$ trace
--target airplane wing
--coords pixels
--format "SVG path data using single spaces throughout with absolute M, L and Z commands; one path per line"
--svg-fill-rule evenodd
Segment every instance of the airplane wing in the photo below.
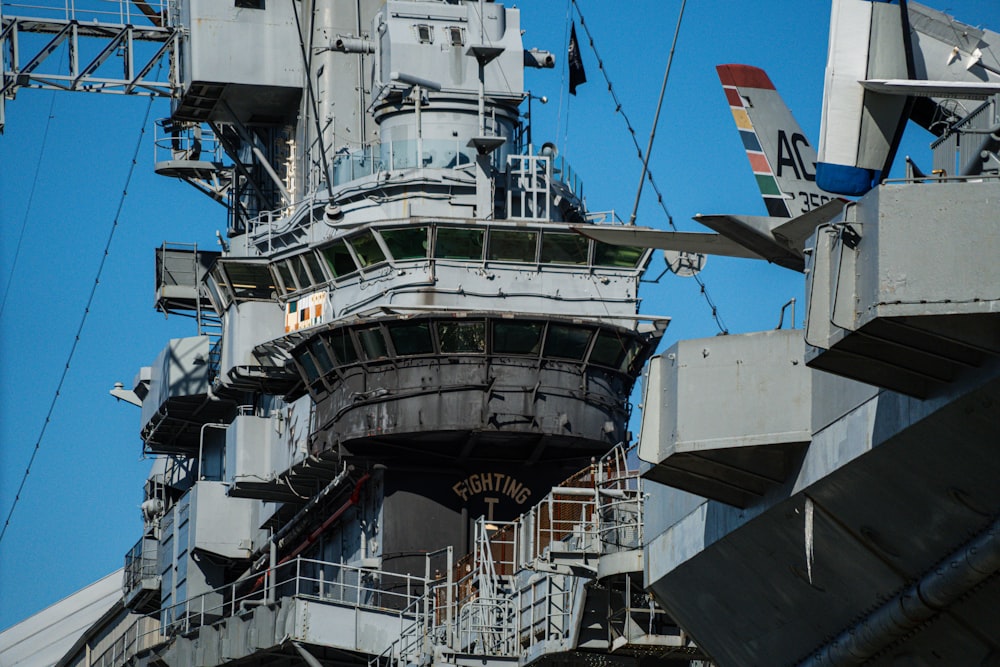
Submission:
M 804 270 L 804 245 L 817 226 L 834 220 L 844 208 L 845 200 L 836 198 L 819 207 L 792 219 L 772 217 L 727 215 L 697 215 L 693 219 L 735 242 L 744 246 L 761 257 L 779 265 L 800 272 Z
M 676 232 L 646 228 L 614 226 L 587 225 L 571 227 L 574 231 L 588 238 L 612 245 L 621 246 L 630 246 L 744 258 L 763 259 L 763 257 L 736 242 L 718 234 L 697 232 Z
M 986 99 L 995 94 L 1000 93 L 1000 84 L 993 82 L 943 81 L 937 81 L 902 79 L 869 79 L 860 82 L 864 89 L 880 93 L 921 97 L 972 99 Z
M 801 252 L 807 239 L 812 235 L 817 226 L 831 222 L 840 215 L 847 200 L 837 197 L 820 206 L 775 227 L 771 231 L 774 237 L 784 241 L 791 247 Z

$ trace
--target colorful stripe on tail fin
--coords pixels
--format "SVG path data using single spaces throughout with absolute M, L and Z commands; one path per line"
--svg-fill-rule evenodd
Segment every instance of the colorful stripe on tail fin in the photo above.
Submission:
M 718 65 L 717 71 L 769 216 L 787 218 L 799 215 L 819 207 L 834 198 L 817 186 L 815 180 L 816 153 L 763 69 L 746 65 Z

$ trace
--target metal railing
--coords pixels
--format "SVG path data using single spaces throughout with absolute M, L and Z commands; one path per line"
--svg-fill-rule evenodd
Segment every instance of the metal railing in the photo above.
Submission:
M 142 622 L 153 617 L 140 617 L 134 631 L 130 629 L 109 653 L 109 661 L 101 665 L 120 665 L 140 651 L 168 640 L 172 636 L 184 634 L 281 598 L 301 598 L 399 615 L 401 632 L 420 618 L 427 616 L 423 606 L 427 600 L 427 580 L 423 578 L 311 559 L 297 558 L 256 575 L 162 608 L 156 626 L 143 628 Z
M 428 641 L 469 654 L 515 657 L 534 645 L 554 640 L 561 641 L 574 629 L 574 613 L 580 580 L 571 576 L 547 576 L 533 579 L 523 590 L 514 590 L 517 571 L 536 568 L 538 561 L 553 561 L 559 552 L 571 557 L 585 553 L 593 555 L 642 548 L 642 488 L 637 472 L 628 468 L 628 451 L 620 447 L 557 487 L 529 511 L 510 522 L 488 521 L 481 517 L 476 524 L 475 550 L 449 570 L 449 576 L 433 585 L 423 606 L 427 614 L 416 621 L 395 644 L 371 663 L 384 665 L 421 664 L 421 656 L 429 655 Z
M 125 664 L 133 657 L 140 652 L 151 648 L 163 642 L 165 638 L 160 632 L 160 625 L 158 619 L 150 616 L 141 616 L 129 625 L 121 635 L 113 639 L 104 650 L 100 651 L 100 644 L 96 648 L 97 657 L 88 664 L 94 667 L 120 667 Z
M 2 12 L 6 15 L 16 15 L 53 20 L 76 21 L 82 23 L 115 23 L 121 25 L 149 23 L 147 11 L 163 16 L 174 4 L 174 0 L 148 0 L 144 3 L 149 9 L 143 12 L 132 0 L 63 0 L 52 2 L 26 3 L 2 2 Z
M 158 577 L 157 562 L 158 540 L 151 538 L 143 537 L 133 546 L 125 556 L 123 580 L 123 590 L 126 595 L 142 584 L 143 580 Z
M 169 160 L 211 162 L 216 163 L 222 161 L 222 147 L 210 126 L 206 124 L 175 121 L 168 118 L 155 120 L 154 127 L 154 163 Z
M 292 597 L 312 599 L 317 601 L 346 604 L 358 608 L 398 612 L 411 607 L 422 596 L 427 584 L 423 578 L 310 559 L 298 558 L 267 570 L 254 579 L 245 579 L 161 609 L 166 634 L 185 633 L 195 628 L 247 610 L 278 598 Z

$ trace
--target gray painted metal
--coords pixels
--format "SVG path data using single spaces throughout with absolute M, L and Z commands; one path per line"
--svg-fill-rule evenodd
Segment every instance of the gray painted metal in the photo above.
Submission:
M 294 112 L 299 99 L 303 78 L 302 58 L 298 50 L 288 46 L 298 44 L 299 40 L 291 4 L 279 2 L 260 2 L 260 8 L 242 8 L 235 5 L 204 0 L 185 0 L 179 4 L 177 21 L 186 29 L 178 57 L 182 79 L 180 99 L 176 103 L 174 118 L 196 121 L 244 121 L 255 115 L 284 116 Z M 232 44 L 253 45 L 253 48 L 233 49 Z
M 988 443 L 992 442 L 992 406 L 997 403 L 997 369 L 995 365 L 979 377 L 954 386 L 947 395 L 926 402 L 883 391 L 815 434 L 795 480 L 744 512 L 707 500 L 647 546 L 647 581 L 665 607 L 722 664 L 764 663 L 781 664 L 804 658 L 833 635 L 853 624 L 855 610 L 870 605 L 873 599 L 891 597 L 934 568 L 940 559 L 990 523 L 990 508 L 1000 501 L 993 481 L 1000 470 Z M 984 653 L 981 641 L 963 631 L 961 640 L 945 633 L 952 628 L 947 623 L 913 639 L 914 645 L 935 646 L 948 653 L 957 642 Z M 988 636 L 996 633 L 995 618 L 987 615 L 972 622 Z M 967 618 L 960 604 L 943 611 L 948 617 Z M 726 622 L 717 613 L 720 605 L 727 605 Z M 655 490 L 649 504 L 655 508 Z
M 676 344 L 651 362 L 646 383 L 639 457 L 654 465 L 643 473 L 646 478 L 739 507 L 747 507 L 786 482 L 810 438 L 811 374 L 803 361 L 803 344 L 800 330 L 786 330 L 685 341 Z
M 1000 181 L 979 183 L 939 183 L 928 186 L 916 184 L 882 186 L 861 199 L 849 211 L 846 224 L 820 227 L 816 236 L 816 251 L 812 254 L 806 341 L 815 348 L 807 354 L 808 365 L 923 398 L 957 380 L 966 369 L 982 365 L 989 357 L 1000 354 L 1000 301 L 994 287 L 1000 282 L 1000 268 L 993 259 L 1000 250 L 1000 240 L 994 232 L 995 201 L 1000 194 Z

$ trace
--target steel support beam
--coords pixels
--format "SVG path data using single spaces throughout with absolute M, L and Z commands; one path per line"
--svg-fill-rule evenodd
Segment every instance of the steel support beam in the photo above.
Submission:
M 179 89 L 178 67 L 176 62 L 180 33 L 171 27 L 122 25 L 94 22 L 86 23 L 73 19 L 42 19 L 14 16 L 0 17 L 0 51 L 3 61 L 3 77 L 0 96 L 13 98 L 18 88 L 32 88 L 170 97 Z M 83 38 L 105 42 L 93 57 L 81 58 L 81 42 Z M 52 35 L 41 48 L 28 49 L 27 35 Z M 120 60 L 119 74 L 110 76 L 101 71 L 108 62 Z M 62 47 L 68 50 L 68 59 L 48 58 Z M 27 52 L 32 54 L 22 65 L 22 54 Z M 48 72 L 39 71 L 44 64 L 50 68 Z M 158 64 L 162 66 L 150 76 Z

